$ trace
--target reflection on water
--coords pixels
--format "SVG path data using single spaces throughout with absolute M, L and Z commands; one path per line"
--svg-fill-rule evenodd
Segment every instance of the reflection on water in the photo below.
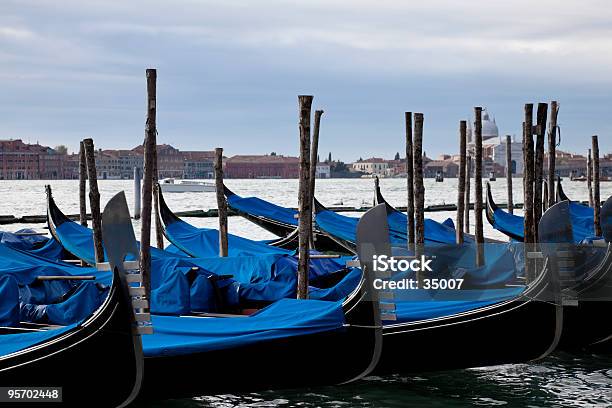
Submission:
M 190 399 L 159 402 L 147 406 L 172 408 L 185 407 L 204 407 L 219 408 L 242 407 L 323 407 L 327 408 L 358 407 L 457 407 L 480 406 L 531 407 L 612 407 L 612 355 L 575 355 L 563 353 L 557 353 L 538 364 L 522 364 L 463 370 L 459 370 L 410 376 L 369 377 L 355 384 L 336 387 L 323 387 L 299 390 L 269 391 L 256 393 L 207 396 Z

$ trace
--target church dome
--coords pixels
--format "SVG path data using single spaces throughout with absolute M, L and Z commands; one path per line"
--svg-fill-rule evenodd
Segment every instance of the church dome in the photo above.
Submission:
M 482 136 L 483 140 L 495 138 L 499 138 L 499 131 L 496 123 L 494 118 L 492 119 L 485 108 L 482 115 Z

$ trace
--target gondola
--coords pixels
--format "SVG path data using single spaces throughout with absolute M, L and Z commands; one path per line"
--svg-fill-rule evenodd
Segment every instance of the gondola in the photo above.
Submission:
M 492 195 L 491 187 L 487 182 L 486 209 L 486 217 L 489 223 L 497 230 L 514 240 L 522 242 L 524 239 L 524 217 L 522 216 L 511 214 L 499 208 L 495 202 Z M 585 239 L 594 237 L 593 222 L 594 213 L 592 208 L 573 201 L 568 200 L 563 191 L 559 182 L 557 188 L 557 202 L 567 200 L 569 203 L 569 208 L 574 234 L 574 240 L 577 243 Z
M 139 391 L 143 374 L 143 356 L 140 336 L 135 329 L 135 317 L 125 278 L 119 267 L 113 269 L 112 285 L 102 305 L 84 320 L 63 326 L 25 323 L 0 328 L 0 385 L 7 387 L 42 389 L 48 387 L 61 387 L 61 399 L 66 406 L 81 406 L 92 403 L 97 406 L 108 407 L 124 406 L 133 401 Z M 106 240 L 117 240 L 114 220 L 117 210 L 112 201 L 104 210 L 103 225 Z M 54 396 L 50 390 L 29 401 L 43 406 Z M 9 296 L 5 293 L 1 300 L 6 301 Z M 48 405 L 57 406 L 57 402 L 50 401 Z M 19 401 L 15 399 L 15 406 L 21 406 Z M 5 273 L 4 278 L 12 276 Z
M 568 200 L 559 185 L 557 189 L 557 198 L 562 200 L 554 206 L 559 215 L 552 225 L 542 227 L 542 221 L 540 221 L 540 229 L 544 228 L 552 231 L 557 240 L 564 239 L 563 243 L 566 247 L 565 253 L 570 257 L 563 262 L 570 266 L 564 271 L 565 277 L 562 281 L 563 296 L 566 300 L 564 307 L 565 318 L 563 335 L 560 344 L 560 348 L 571 349 L 590 347 L 605 349 L 610 347 L 610 337 L 612 333 L 612 322 L 607 318 L 612 312 L 612 255 L 609 240 L 593 239 L 592 224 L 592 209 Z M 516 240 L 522 240 L 523 217 L 508 214 L 497 207 L 492 198 L 490 187 L 487 185 L 487 217 L 493 226 Z M 603 205 L 601 215 L 602 225 L 612 211 L 612 196 Z
M 209 228 L 198 228 L 191 225 L 181 219 L 170 210 L 166 203 L 162 191 L 157 187 L 155 190 L 163 233 L 170 242 L 182 251 L 192 257 L 203 258 L 217 256 L 219 245 L 218 238 L 219 234 L 217 230 Z M 230 256 L 247 256 L 268 254 L 291 255 L 295 253 L 295 250 L 286 249 L 269 244 L 268 242 L 251 240 L 228 233 L 228 251 Z
M 229 257 L 218 258 L 218 230 L 198 229 L 181 220 L 168 209 L 160 193 L 160 203 L 163 233 L 178 246 L 171 246 L 164 250 L 151 247 L 153 287 L 152 292 L 160 302 L 153 302 L 155 312 L 162 314 L 174 314 L 191 310 L 191 302 L 182 298 L 194 283 L 197 288 L 191 296 L 199 297 L 200 291 L 212 290 L 219 293 L 217 298 L 231 294 L 231 302 L 222 301 L 197 302 L 198 310 L 215 311 L 218 304 L 246 307 L 247 304 L 256 307 L 287 297 L 294 297 L 297 283 L 297 259 L 292 251 L 270 246 L 263 242 L 255 241 L 229 234 Z M 346 260 L 342 258 L 334 259 L 326 258 L 310 260 L 309 277 L 312 299 L 335 300 L 352 291 L 359 281 L 360 271 L 346 267 Z M 51 189 L 47 188 L 48 225 L 52 235 L 66 250 L 89 265 L 94 265 L 96 261 L 93 240 L 93 231 L 67 218 L 55 203 Z M 173 302 L 163 299 L 178 298 L 182 300 Z M 164 220 L 172 222 L 167 230 Z
M 454 244 L 456 241 L 456 231 L 454 223 L 452 219 L 448 218 L 441 223 L 431 219 L 425 218 L 424 222 L 425 232 L 425 238 L 426 242 L 431 242 L 443 244 Z M 378 183 L 375 183 L 375 189 L 374 204 L 385 204 L 388 210 L 388 220 L 391 230 L 402 237 L 407 235 L 407 215 L 398 210 L 388 203 L 382 194 Z M 475 241 L 472 235 L 463 233 L 464 242 L 471 243 Z
M 428 302 L 420 299 L 413 302 L 402 299 L 385 301 L 385 310 L 390 312 L 383 315 L 383 337 L 385 346 L 375 373 L 416 372 L 423 370 L 431 370 L 472 367 L 494 364 L 521 362 L 541 357 L 553 350 L 560 333 L 559 325 L 561 320 L 550 281 L 550 273 L 546 270 L 539 279 L 527 288 L 520 286 L 506 286 L 489 290 L 466 291 L 460 294 L 449 293 L 450 299 L 441 299 Z M 375 253 L 384 253 L 390 235 L 387 222 L 388 215 L 386 206 L 380 205 L 374 209 L 380 212 L 376 220 L 364 215 L 359 221 L 356 232 L 357 240 L 355 247 L 361 260 L 371 259 L 372 253 L 363 253 L 365 245 L 360 245 L 359 236 L 365 233 L 376 234 L 372 247 Z M 473 343 L 474 334 L 486 337 L 487 344 L 518 342 L 526 335 L 527 329 L 536 340 L 520 348 L 510 347 L 501 354 L 497 348 L 483 349 L 482 343 Z M 454 348 L 441 346 L 441 342 L 450 338 L 461 338 L 466 352 L 457 353 Z M 405 350 L 423 350 L 417 358 Z M 443 358 L 430 359 L 423 356 L 438 354 Z M 435 350 L 438 345 L 445 350 Z
M 357 224 L 360 219 L 353 217 L 345 216 L 329 210 L 315 198 L 314 202 L 315 222 L 319 230 L 345 248 L 346 251 L 355 252 L 355 233 Z M 375 203 L 385 204 L 388 211 L 387 220 L 389 227 L 389 231 L 391 242 L 394 246 L 407 246 L 407 220 L 406 215 L 397 210 L 387 203 L 380 193 L 380 190 L 375 190 Z M 425 239 L 427 243 L 450 244 L 454 243 L 456 239 L 456 233 L 453 222 L 449 219 L 442 223 L 429 219 L 425 219 Z M 473 237 L 466 234 L 464 238 L 466 242 L 473 242 Z
M 571 218 L 571 202 L 566 200 L 555 205 L 559 210 L 559 215 L 551 225 L 543 225 L 540 221 L 540 229 L 547 230 L 548 240 L 556 243 L 564 257 L 560 270 L 564 301 L 564 329 L 559 347 L 563 349 L 590 349 L 598 351 L 612 351 L 612 321 L 609 317 L 612 313 L 612 244 L 612 233 L 612 196 L 603 205 L 601 211 L 602 226 L 605 232 L 603 240 L 596 240 L 591 243 L 576 243 Z
M 356 380 L 369 373 L 375 366 L 381 351 L 382 331 L 376 294 L 372 292 L 371 279 L 366 271 L 353 291 L 338 301 L 282 299 L 257 310 L 218 310 L 214 313 L 193 311 L 178 315 L 152 315 L 154 334 L 143 338 L 145 375 L 140 398 L 145 399 L 165 398 L 226 392 L 251 391 L 274 388 L 336 384 Z M 137 252 L 137 244 L 127 216 L 123 236 L 131 235 L 133 252 Z M 298 366 L 295 361 L 305 362 Z
M 159 398 L 182 395 L 246 391 L 289 387 L 338 384 L 356 380 L 371 372 L 377 364 L 382 348 L 382 333 L 377 293 L 372 290 L 372 274 L 366 267 L 357 288 L 341 302 L 330 302 L 307 300 L 285 299 L 248 316 L 232 314 L 198 314 L 178 317 L 153 315 L 154 335 L 144 337 L 145 365 L 146 375 L 143 387 L 143 398 Z M 380 212 L 373 211 L 364 216 L 365 222 L 376 223 Z M 372 241 L 372 232 L 364 229 L 360 237 L 365 244 Z
M 384 351 L 376 373 L 417 373 L 421 371 L 473 367 L 530 361 L 544 357 L 555 349 L 561 336 L 563 317 L 557 271 L 550 263 L 553 253 L 544 263 L 534 281 L 525 286 L 508 286 L 500 289 L 440 291 L 433 295 L 429 310 L 419 310 L 419 302 L 410 302 L 409 297 L 418 295 L 408 292 L 406 301 L 395 300 L 397 317 L 406 316 L 406 309 L 415 308 L 419 312 L 419 318 L 413 321 L 393 322 L 383 322 Z M 513 287 L 516 293 L 504 300 L 463 310 L 452 309 L 462 305 L 457 300 L 462 298 L 476 302 L 483 293 L 498 290 L 511 290 Z M 447 308 L 445 313 L 426 317 L 433 310 Z M 386 248 L 381 253 L 391 254 L 392 248 L 387 238 Z M 553 217 L 557 215 L 553 211 L 543 217 Z
M 242 197 L 237 195 L 224 185 L 224 193 L 226 197 L 229 208 L 244 218 L 272 233 L 282 238 L 280 241 L 270 243 L 272 245 L 288 249 L 297 249 L 297 210 L 282 207 L 277 205 L 255 197 Z M 320 251 L 339 252 L 346 252 L 346 248 L 327 236 L 327 235 L 315 229 L 314 234 L 315 247 Z

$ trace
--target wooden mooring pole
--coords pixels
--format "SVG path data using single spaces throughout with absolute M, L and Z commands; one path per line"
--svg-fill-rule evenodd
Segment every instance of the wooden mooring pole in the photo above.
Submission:
M 320 127 L 321 117 L 324 112 L 323 110 L 316 110 L 314 116 L 314 126 L 313 130 L 310 163 L 310 186 L 309 191 L 311 206 L 311 210 L 314 206 L 316 176 L 316 172 L 318 161 L 318 150 Z M 314 234 L 314 222 L 311 216 L 310 224 L 311 223 L 310 227 L 311 231 L 309 238 L 309 245 L 311 249 L 315 249 Z
M 425 233 L 424 228 L 424 200 L 425 192 L 423 180 L 423 149 L 422 151 L 424 116 L 422 113 L 414 113 L 414 130 L 413 151 L 414 173 L 415 229 L 415 256 L 420 257 L 424 252 Z M 417 272 L 417 278 L 420 283 L 424 280 L 423 272 Z
M 593 165 L 593 181 L 594 225 L 594 231 L 596 236 L 601 236 L 602 232 L 600 218 L 600 208 L 601 204 L 600 193 L 600 170 L 599 155 L 598 136 L 594 135 L 592 138 L 592 149 L 593 159 L 592 157 Z
M 535 157 L 534 180 L 534 204 L 533 209 L 534 213 L 535 231 L 537 232 L 540 219 L 542 215 L 543 183 L 544 155 L 545 138 L 548 104 L 546 103 L 539 103 L 537 108 L 536 131 Z
M 513 174 L 512 155 L 512 140 L 510 135 L 506 135 L 505 147 L 506 149 L 506 170 L 507 192 L 507 209 L 510 214 L 513 214 L 514 210 L 513 195 L 512 178 Z
M 147 137 L 150 137 L 153 141 L 153 149 L 151 154 L 152 185 L 156 188 L 159 178 L 158 156 L 157 147 L 157 138 L 156 115 L 157 106 L 156 99 L 156 84 L 157 80 L 156 69 L 155 72 L 155 76 L 153 81 L 147 81 L 148 114 L 147 118 L 149 126 L 149 133 Z M 162 249 L 164 248 L 164 239 L 162 230 L 160 214 L 159 215 L 158 195 L 153 193 L 153 208 L 155 223 L 155 230 L 156 244 L 157 248 Z
M 524 110 L 525 116 L 525 120 L 523 124 L 523 146 L 524 168 L 524 240 L 526 246 L 525 251 L 533 251 L 533 245 L 535 241 L 535 228 L 533 207 L 534 179 L 534 164 L 533 121 L 533 104 L 525 104 Z M 525 274 L 527 282 L 531 282 L 533 278 L 532 274 L 533 270 L 532 263 L 526 260 L 525 265 Z
M 311 111 L 313 96 L 309 95 L 298 95 L 299 109 L 300 156 L 298 210 L 299 222 L 298 220 L 299 241 L 299 249 L 297 295 L 297 299 L 308 299 L 309 260 L 309 237 L 312 232 L 311 224 L 312 218 L 310 188 L 310 142 L 311 137 L 310 133 Z
M 593 174 L 593 169 L 592 150 L 588 148 L 587 163 L 587 184 L 589 200 L 589 205 L 592 209 L 594 206 L 594 201 L 592 184 Z
M 406 150 L 406 171 L 407 193 L 407 228 L 408 250 L 414 250 L 415 238 L 415 229 L 414 186 L 413 138 L 412 117 L 412 112 L 405 112 L 405 128 Z
M 456 243 L 459 245 L 463 244 L 464 240 L 463 233 L 463 229 L 465 206 L 465 189 L 466 167 L 467 121 L 461 120 L 459 128 L 459 156 L 460 160 L 459 167 L 458 192 L 457 204 L 456 227 Z
M 465 214 L 464 219 L 465 225 L 464 232 L 470 234 L 470 228 L 471 194 L 471 188 L 472 166 L 472 158 L 469 154 L 466 158 L 466 168 L 465 191 Z
M 134 167 L 133 171 L 134 183 L 134 211 L 133 218 L 136 220 L 140 219 L 141 211 L 141 178 L 142 180 L 141 172 L 139 167 Z
M 227 204 L 223 187 L 224 183 L 223 162 L 222 164 L 223 156 L 223 148 L 215 148 L 215 160 L 214 165 L 215 175 L 216 193 L 219 224 L 219 257 L 228 257 L 228 229 L 227 208 Z
M 100 196 L 97 181 L 97 172 L 95 160 L 95 153 L 93 140 L 89 138 L 83 140 L 84 149 L 87 165 L 87 169 L 89 184 L 89 192 L 90 206 L 92 218 L 93 237 L 96 262 L 104 262 L 104 252 L 102 242 L 102 231 L 100 207 Z
M 548 136 L 548 200 L 547 207 L 552 207 L 555 203 L 556 166 L 556 150 L 557 138 L 556 136 L 558 128 L 557 122 L 559 109 L 559 105 L 557 101 L 551 101 L 551 109 Z
M 87 220 L 86 197 L 86 189 L 87 169 L 87 165 L 84 145 L 83 141 L 80 142 L 79 157 L 79 208 L 80 210 L 79 215 L 80 225 L 87 227 L 88 225 Z
M 150 96 L 155 94 L 156 81 L 157 75 L 155 69 L 146 69 L 147 89 L 147 118 L 145 127 L 143 184 L 142 195 L 141 231 L 140 242 L 141 240 L 140 251 L 141 273 L 147 297 L 150 293 L 151 261 L 150 245 L 151 237 L 151 217 L 152 211 L 153 173 L 156 167 L 154 164 L 154 158 L 156 147 L 156 124 L 155 126 L 156 103 L 155 98 Z
M 484 245 L 483 222 L 482 214 L 483 206 L 482 181 L 482 167 L 483 163 L 482 140 L 482 107 L 474 107 L 475 117 L 474 130 L 475 140 L 475 170 L 474 174 L 475 190 L 475 202 L 474 206 L 475 218 L 475 235 L 477 247 L 476 256 L 476 266 L 480 266 L 484 265 Z

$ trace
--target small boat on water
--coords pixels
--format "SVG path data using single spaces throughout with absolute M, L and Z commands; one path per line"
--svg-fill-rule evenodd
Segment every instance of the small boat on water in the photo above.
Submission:
M 172 193 L 193 192 L 215 192 L 216 188 L 214 184 L 209 182 L 205 182 L 189 180 L 178 180 L 171 178 L 165 178 L 160 181 L 159 184 L 161 188 L 164 192 Z
M 444 181 L 444 177 L 442 172 L 438 171 L 436 174 L 435 179 L 436 182 L 442 182 Z
M 489 173 L 489 181 L 496 181 L 496 176 L 495 171 L 494 173 L 493 171 Z
M 111 262 L 112 284 L 99 308 L 88 295 L 99 290 L 88 278 L 73 284 L 69 283 L 74 276 L 53 274 L 57 271 L 46 268 L 37 268 L 35 276 L 20 268 L 15 268 L 15 258 L 24 256 L 21 251 L 1 244 L 2 257 L 11 264 L 0 269 L 0 308 L 3 312 L 12 309 L 14 313 L 2 314 L 0 333 L 0 385 L 11 387 L 36 387 L 38 398 L 29 402 L 62 402 L 61 406 L 80 406 L 94 398 L 96 406 L 109 407 L 126 406 L 135 399 L 139 392 L 143 375 L 143 355 L 140 335 L 136 327 L 134 311 L 123 266 Z M 62 302 L 45 305 L 31 304 L 43 322 L 22 319 L 33 316 L 24 312 L 21 293 L 23 288 L 48 292 L 61 286 L 72 286 L 75 290 L 64 295 Z M 104 212 L 102 221 L 106 239 L 110 241 L 121 241 L 113 222 L 117 216 L 115 203 L 111 200 Z M 58 322 L 53 318 L 64 313 L 70 314 L 78 309 L 85 314 L 85 318 L 74 321 Z M 111 245 L 106 249 L 113 260 L 122 259 L 121 245 Z M 61 392 L 41 388 L 62 387 Z M 95 390 L 112 390 L 112 392 L 95 392 Z

